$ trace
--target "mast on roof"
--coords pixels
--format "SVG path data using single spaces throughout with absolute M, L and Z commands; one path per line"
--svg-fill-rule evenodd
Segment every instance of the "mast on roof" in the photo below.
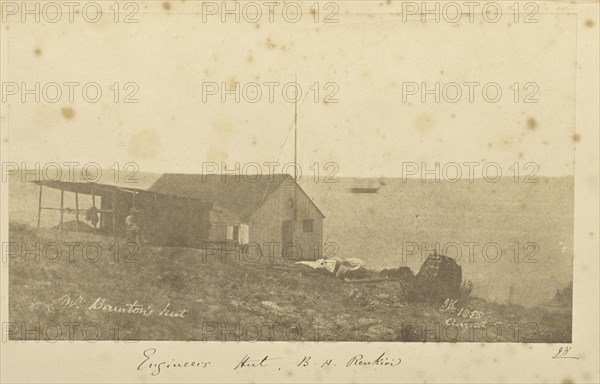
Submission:
M 294 101 L 294 187 L 293 185 L 294 190 L 293 194 L 294 198 L 294 216 L 296 222 L 297 220 L 297 202 L 296 195 L 297 173 L 297 110 L 298 92 L 298 88 L 296 87 L 296 91 Z M 295 83 L 297 86 L 297 74 L 295 74 Z
M 294 179 L 296 183 L 297 181 L 297 101 L 298 97 L 297 90 L 298 89 L 296 86 L 296 92 L 294 106 L 294 132 L 295 130 L 294 139 Z M 297 85 L 297 74 L 295 77 L 295 82 Z

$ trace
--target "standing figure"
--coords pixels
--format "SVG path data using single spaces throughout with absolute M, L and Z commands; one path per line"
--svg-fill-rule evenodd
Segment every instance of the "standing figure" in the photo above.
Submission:
M 126 233 L 127 243 L 132 242 L 140 246 L 142 245 L 142 238 L 143 240 L 142 231 L 142 223 L 141 212 L 133 207 L 128 215 L 125 220 L 126 229 Z
M 99 220 L 99 218 L 98 209 L 94 206 L 93 206 L 86 210 L 86 220 L 91 222 L 95 230 L 96 226 Z

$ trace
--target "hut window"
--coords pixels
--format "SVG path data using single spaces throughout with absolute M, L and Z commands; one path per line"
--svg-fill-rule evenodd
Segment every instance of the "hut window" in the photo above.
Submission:
M 313 220 L 303 220 L 303 231 L 306 232 L 313 232 Z

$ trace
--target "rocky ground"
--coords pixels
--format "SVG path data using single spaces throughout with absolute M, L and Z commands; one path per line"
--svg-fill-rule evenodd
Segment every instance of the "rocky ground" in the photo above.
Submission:
M 370 282 L 338 280 L 325 273 L 289 264 L 250 264 L 210 257 L 194 249 L 144 247 L 137 251 L 106 237 L 72 232 L 64 233 L 52 229 L 38 230 L 26 225 L 13 223 L 10 227 L 10 245 L 4 250 L 9 260 L 9 306 L 10 334 L 12 339 L 139 340 L 341 341 L 480 342 L 571 342 L 571 302 L 557 299 L 548 305 L 529 308 L 496 304 L 472 297 L 460 299 L 442 298 L 430 303 L 409 301 L 410 281 L 391 279 Z M 370 272 L 371 277 L 378 277 L 376 272 Z

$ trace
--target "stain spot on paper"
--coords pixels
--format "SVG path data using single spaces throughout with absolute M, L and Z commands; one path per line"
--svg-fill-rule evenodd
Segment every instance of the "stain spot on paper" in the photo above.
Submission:
M 232 127 L 230 123 L 224 120 L 219 120 L 215 122 L 213 126 L 215 131 L 218 135 L 223 137 L 227 137 L 231 134 L 232 130 Z
M 237 89 L 237 81 L 234 75 L 227 80 L 226 87 L 226 89 L 230 91 L 233 91 Z
M 74 118 L 74 116 L 75 112 L 74 112 L 73 108 L 69 107 L 63 107 L 61 111 L 62 115 L 65 119 L 70 120 Z
M 128 149 L 128 152 L 133 156 L 139 159 L 151 159 L 155 158 L 158 154 L 159 150 L 159 136 L 155 131 L 151 130 L 143 130 L 132 135 Z
M 166 1 L 168 2 L 163 2 L 162 5 L 163 9 L 167 11 L 169 11 L 171 9 L 171 5 L 170 2 Z
M 532 117 L 528 117 L 526 125 L 527 125 L 527 129 L 532 130 L 532 131 L 537 129 L 538 123 L 536 119 Z
M 274 43 L 271 39 L 272 38 L 267 38 L 266 44 L 269 49 L 275 49 L 277 48 L 277 44 Z
M 222 148 L 214 147 L 210 147 L 207 153 L 208 161 L 220 163 L 222 162 L 226 162 L 226 161 L 228 157 L 228 153 L 226 149 Z
M 41 48 L 37 47 L 39 48 L 35 48 L 34 51 L 35 56 L 39 56 L 38 57 L 42 55 L 42 51 Z
M 592 19 L 588 19 L 588 21 L 587 19 L 584 25 L 589 28 L 592 28 L 594 25 L 594 21 Z
M 580 135 L 576 133 L 576 135 L 575 133 L 572 137 L 572 140 L 575 142 L 579 142 L 581 140 L 581 136 Z
M 418 131 L 422 133 L 427 133 L 431 132 L 434 128 L 435 126 L 435 122 L 432 117 L 427 114 L 422 114 L 424 115 L 419 115 L 415 120 L 415 126 L 417 130 Z

